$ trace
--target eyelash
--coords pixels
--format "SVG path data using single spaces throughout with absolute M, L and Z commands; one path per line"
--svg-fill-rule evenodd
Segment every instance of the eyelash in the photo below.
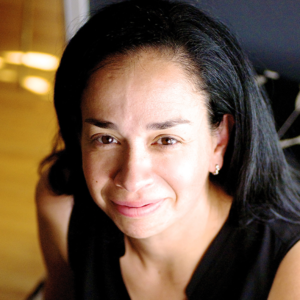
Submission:
M 166 136 L 162 137 L 161 137 L 153 144 L 158 144 L 159 146 L 164 147 L 177 146 L 175 145 L 179 143 L 179 141 L 178 140 L 172 137 Z M 163 144 L 158 142 L 163 140 L 164 139 L 169 140 L 173 141 L 173 142 L 169 144 Z
M 109 135 L 100 135 L 102 136 L 98 136 L 92 139 L 93 142 L 97 142 L 101 144 L 102 145 L 108 145 L 117 144 L 118 142 L 115 138 Z M 104 138 L 112 139 L 116 142 L 105 143 L 102 141 L 100 140 Z
M 162 136 L 164 137 L 160 137 L 151 145 L 158 145 L 161 147 L 173 147 L 180 143 L 178 140 L 172 137 L 168 136 Z M 92 139 L 93 142 L 96 142 L 100 144 L 105 146 L 119 143 L 116 138 L 113 137 L 113 136 L 102 134 L 104 135 L 98 136 Z M 104 143 L 102 139 L 104 138 L 110 139 L 114 140 L 114 142 Z M 170 143 L 164 144 L 161 142 L 164 140 L 171 141 Z

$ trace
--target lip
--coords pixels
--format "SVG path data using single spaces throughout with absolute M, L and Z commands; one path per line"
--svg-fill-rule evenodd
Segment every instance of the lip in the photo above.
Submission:
M 164 199 L 160 199 L 152 202 L 140 203 L 125 202 L 113 201 L 112 202 L 113 205 L 119 213 L 127 217 L 131 218 L 135 218 L 144 217 L 151 214 L 159 208 Z

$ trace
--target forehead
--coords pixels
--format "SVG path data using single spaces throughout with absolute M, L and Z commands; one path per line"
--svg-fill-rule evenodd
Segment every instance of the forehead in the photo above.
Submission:
M 94 72 L 83 95 L 82 108 L 83 113 L 92 113 L 92 111 L 101 111 L 106 114 L 116 113 L 116 109 L 125 116 L 127 117 L 133 113 L 155 114 L 159 118 L 163 114 L 171 113 L 176 111 L 179 117 L 185 110 L 192 110 L 196 107 L 205 108 L 206 95 L 197 88 L 191 77 L 183 67 L 172 56 L 168 56 L 152 51 L 135 53 L 134 55 L 125 55 L 116 57 L 110 61 L 103 67 Z

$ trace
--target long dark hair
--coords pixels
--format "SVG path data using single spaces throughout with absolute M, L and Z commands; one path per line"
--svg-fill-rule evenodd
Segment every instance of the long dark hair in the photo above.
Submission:
M 54 192 L 72 194 L 77 180 L 82 177 L 80 144 L 79 139 L 81 128 L 81 113 L 80 109 L 81 97 L 90 76 L 95 69 L 101 67 L 101 63 L 114 57 L 149 48 L 165 51 L 172 51 L 187 71 L 197 76 L 199 87 L 207 93 L 209 99 L 207 105 L 212 127 L 217 127 L 225 114 L 233 115 L 235 122 L 228 148 L 226 152 L 224 165 L 219 175 L 210 178 L 225 189 L 234 199 L 234 204 L 240 220 L 249 221 L 254 217 L 264 219 L 277 217 L 297 222 L 299 217 L 299 188 L 287 163 L 279 144 L 269 103 L 265 96 L 256 83 L 252 67 L 235 38 L 224 25 L 189 4 L 164 0 L 130 0 L 107 6 L 93 15 L 71 40 L 65 50 L 56 77 L 54 101 L 60 129 L 60 136 L 65 144 L 63 148 L 54 147 L 53 153 L 42 163 L 52 162 L 49 174 L 50 184 Z

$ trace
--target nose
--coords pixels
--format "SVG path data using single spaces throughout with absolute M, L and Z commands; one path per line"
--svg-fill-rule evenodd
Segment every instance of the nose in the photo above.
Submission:
M 136 150 L 130 149 L 126 152 L 128 153 L 123 153 L 121 160 L 120 166 L 114 178 L 114 183 L 117 187 L 122 188 L 132 193 L 136 192 L 140 190 L 153 184 L 153 175 L 151 171 L 152 167 L 151 160 L 148 154 L 144 150 L 140 149 Z

